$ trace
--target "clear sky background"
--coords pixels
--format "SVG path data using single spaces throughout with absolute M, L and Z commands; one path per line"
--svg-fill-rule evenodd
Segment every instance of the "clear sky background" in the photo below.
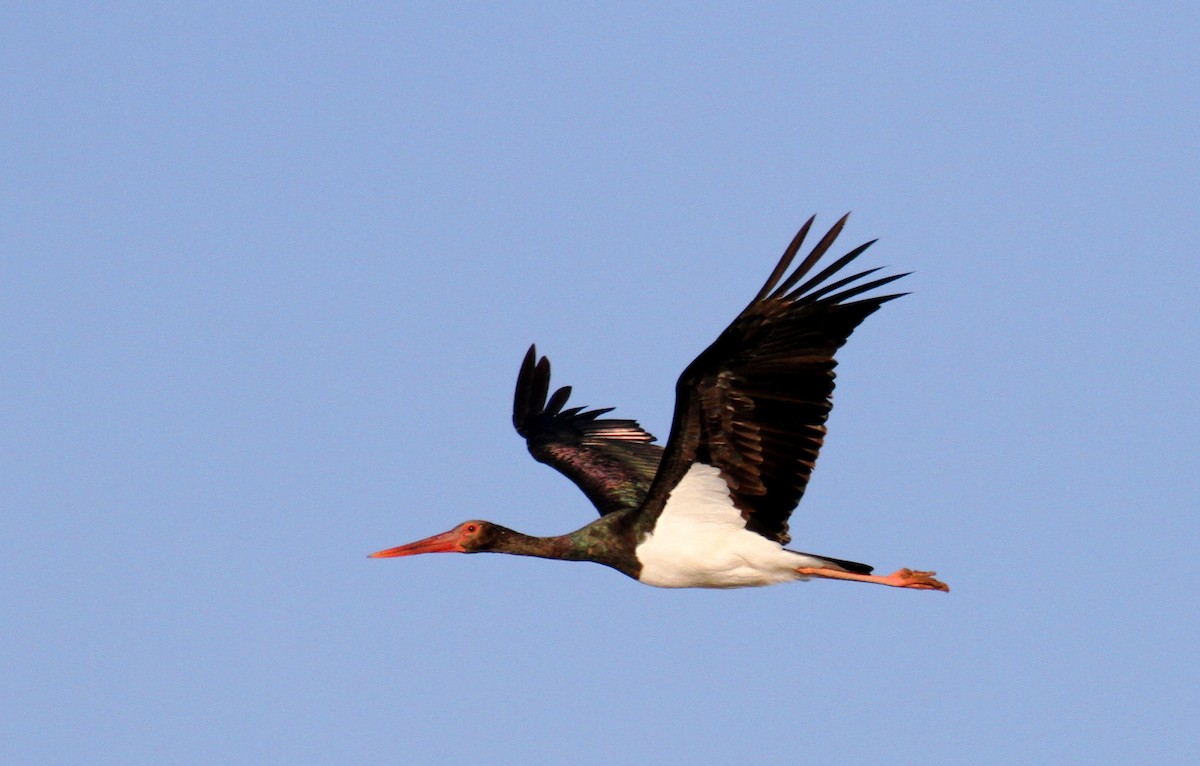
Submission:
M 1196 763 L 1200 756 L 1197 555 L 1200 224 L 1200 13 L 1194 3 L 524 5 L 447 9 L 442 3 L 8 4 L 0 14 L 0 177 L 2 457 L 0 762 L 16 764 L 317 764 Z M 580 404 L 609 406 L 665 437 L 676 375 L 750 299 L 801 222 L 815 212 L 821 228 L 852 209 L 842 249 L 879 237 L 862 262 L 916 272 L 902 283 L 913 294 L 873 315 L 844 350 L 828 443 L 793 528 L 796 547 L 877 565 L 936 569 L 954 590 L 948 595 L 822 581 L 738 592 L 648 589 L 604 567 L 487 555 L 368 560 L 365 555 L 481 516 L 533 534 L 562 534 L 593 519 L 591 505 L 568 481 L 530 459 L 510 424 L 511 389 L 525 348 L 535 340 Z

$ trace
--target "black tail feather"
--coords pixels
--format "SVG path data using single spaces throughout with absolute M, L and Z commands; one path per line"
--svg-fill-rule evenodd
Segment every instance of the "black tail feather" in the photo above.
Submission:
M 868 575 L 873 571 L 874 567 L 862 563 L 839 559 L 817 554 L 805 553 L 797 551 L 803 555 L 821 559 L 834 565 L 839 568 L 851 573 Z

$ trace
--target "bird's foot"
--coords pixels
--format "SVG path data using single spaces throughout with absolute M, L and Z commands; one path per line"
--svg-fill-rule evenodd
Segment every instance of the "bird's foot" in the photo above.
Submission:
M 905 568 L 897 571 L 881 579 L 881 583 L 895 587 L 931 590 L 937 590 L 949 593 L 949 586 L 934 578 L 936 572 L 916 571 Z

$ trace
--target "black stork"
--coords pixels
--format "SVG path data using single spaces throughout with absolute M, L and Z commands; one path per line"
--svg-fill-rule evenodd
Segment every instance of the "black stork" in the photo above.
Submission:
M 677 383 L 673 421 L 665 449 L 634 420 L 600 418 L 612 409 L 564 408 L 572 389 L 563 386 L 549 396 L 550 365 L 531 345 L 518 373 L 512 421 L 534 457 L 573 480 L 598 509 L 601 518 L 572 533 L 554 537 L 532 537 L 487 521 L 471 520 L 433 537 L 371 554 L 373 559 L 441 552 L 491 552 L 601 563 L 652 586 L 724 588 L 766 585 L 815 577 L 875 583 L 902 588 L 949 591 L 931 572 L 901 569 L 887 576 L 872 575 L 871 565 L 789 550 L 788 519 L 803 494 L 824 439 L 834 383 L 835 353 L 864 319 L 899 294 L 860 296 L 906 275 L 900 274 L 864 281 L 878 267 L 841 278 L 840 273 L 875 241 L 859 246 L 809 277 L 845 225 L 844 215 L 796 268 L 787 273 L 814 221 L 811 217 L 795 236 L 761 290 L 720 336 L 684 370 Z

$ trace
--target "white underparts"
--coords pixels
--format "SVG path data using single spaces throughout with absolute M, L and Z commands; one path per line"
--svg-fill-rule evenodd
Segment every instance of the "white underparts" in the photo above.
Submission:
M 723 588 L 761 586 L 801 579 L 795 570 L 800 567 L 819 567 L 829 565 L 825 560 L 786 550 L 779 544 L 747 529 L 740 511 L 733 505 L 728 486 L 716 467 L 695 462 L 670 495 L 653 531 L 635 550 L 642 567 L 639 581 L 657 587 L 694 587 Z

